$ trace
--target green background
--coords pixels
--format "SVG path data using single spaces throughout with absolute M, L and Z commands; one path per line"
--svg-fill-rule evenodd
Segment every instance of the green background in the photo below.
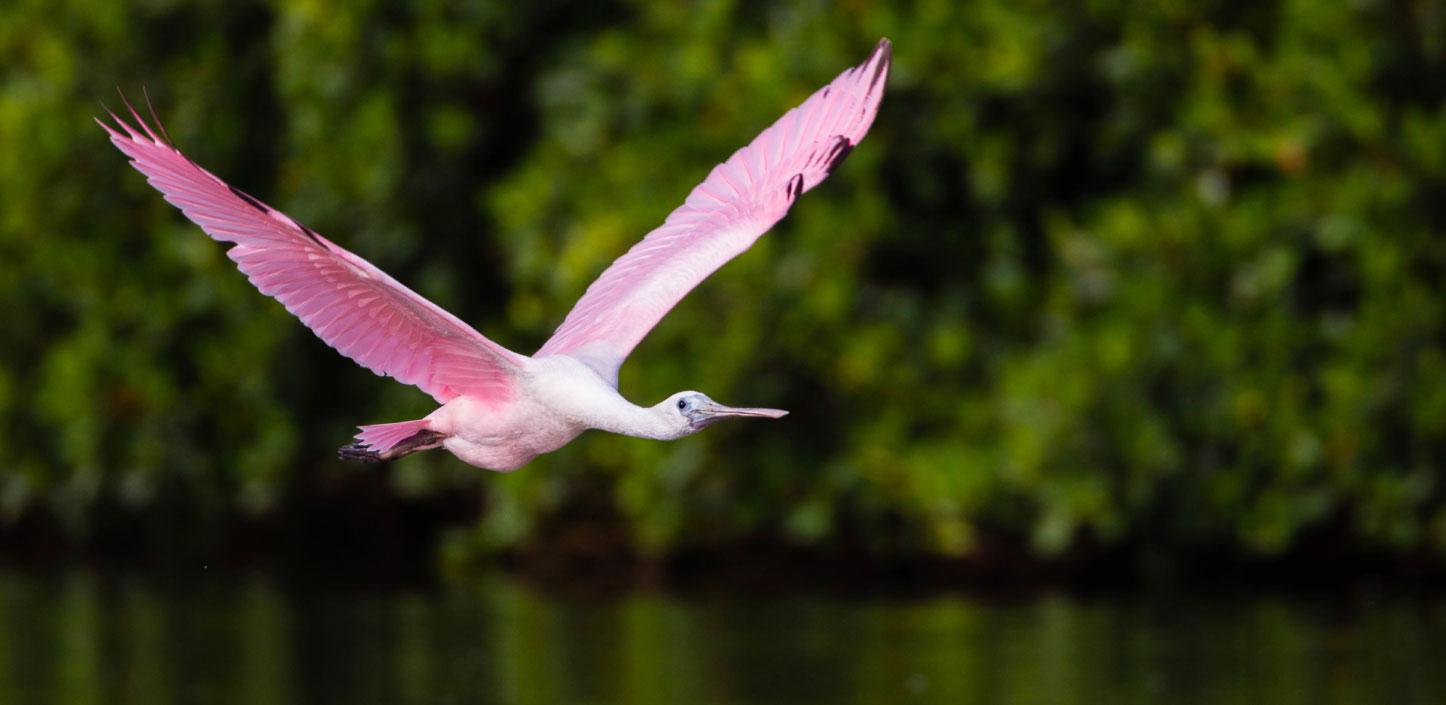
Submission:
M 1114 555 L 1148 565 L 1198 555 L 1254 560 L 1326 552 L 1439 565 L 1446 552 L 1446 308 L 1446 8 L 1439 2 L 909 2 L 787 3 L 223 2 L 11 0 L 0 11 L 0 537 L 56 536 L 55 551 L 113 542 L 190 553 L 231 545 L 252 529 L 273 537 L 305 530 L 316 507 L 357 531 L 399 535 L 446 523 L 448 557 L 555 548 L 652 557 L 757 548 L 974 563 Z M 175 142 L 200 164 L 360 254 L 513 350 L 535 351 L 594 276 L 676 206 L 711 167 L 843 69 L 862 60 L 881 35 L 894 40 L 894 67 L 879 118 L 862 146 L 769 235 L 683 300 L 621 370 L 623 394 L 649 404 L 679 389 L 700 389 L 727 403 L 790 408 L 785 421 L 724 424 L 667 444 L 593 433 L 509 476 L 478 471 L 437 452 L 387 466 L 345 466 L 332 458 L 357 424 L 416 418 L 433 408 L 424 393 L 374 376 L 333 353 L 235 271 L 222 250 L 151 191 L 91 120 L 144 85 Z

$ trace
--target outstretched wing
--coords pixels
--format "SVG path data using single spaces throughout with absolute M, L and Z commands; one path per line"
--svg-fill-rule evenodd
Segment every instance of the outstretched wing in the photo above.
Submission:
M 497 345 L 446 311 L 417 294 L 367 262 L 201 168 L 159 135 L 131 108 L 139 129 L 112 113 L 114 126 L 97 119 L 113 142 L 166 198 L 214 239 L 235 244 L 226 254 L 261 292 L 277 299 L 330 346 L 372 371 L 419 387 L 442 404 L 462 394 L 499 402 L 512 397 L 514 375 L 529 359 Z
M 745 250 L 785 215 L 796 198 L 825 179 L 867 132 L 875 117 L 883 93 L 891 57 L 891 44 L 884 38 L 863 63 L 842 73 L 717 167 L 658 228 L 611 265 L 588 289 L 537 356 L 563 354 L 579 358 L 615 384 L 622 361 L 674 305 L 712 272 Z

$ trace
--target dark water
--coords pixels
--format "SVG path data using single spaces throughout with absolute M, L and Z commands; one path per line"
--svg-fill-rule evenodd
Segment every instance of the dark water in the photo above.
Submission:
M 1055 594 L 1010 601 L 958 595 L 919 598 L 866 598 L 804 593 L 761 595 L 637 593 L 605 597 L 564 596 L 499 577 L 423 591 L 288 590 L 259 575 L 177 580 L 152 577 L 99 578 L 85 571 L 43 575 L 0 570 L 0 703 L 270 703 L 1393 703 L 1446 703 L 1446 602 L 1417 598 L 1081 598 Z

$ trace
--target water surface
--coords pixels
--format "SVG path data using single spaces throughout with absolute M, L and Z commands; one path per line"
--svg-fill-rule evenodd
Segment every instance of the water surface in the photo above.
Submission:
M 170 578 L 154 576 L 100 577 L 86 570 L 46 574 L 0 569 L 0 703 L 136 704 L 199 703 L 1036 703 L 1446 703 L 1446 602 L 1421 598 L 1163 597 L 1099 598 L 1051 594 L 1010 600 L 957 594 L 919 598 L 843 596 L 805 591 L 769 594 L 643 592 L 585 597 L 532 588 L 507 577 L 492 577 L 425 590 L 290 589 L 264 575 Z

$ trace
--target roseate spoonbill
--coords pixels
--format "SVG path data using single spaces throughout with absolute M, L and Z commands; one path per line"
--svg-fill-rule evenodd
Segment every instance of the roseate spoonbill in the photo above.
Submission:
M 687 436 L 720 419 L 735 417 L 780 418 L 785 410 L 727 407 L 696 391 L 682 391 L 648 408 L 631 403 L 616 391 L 619 365 L 657 322 L 705 277 L 745 250 L 784 216 L 798 197 L 824 180 L 862 139 L 875 118 L 890 67 L 891 45 L 885 38 L 863 63 L 842 73 L 714 169 L 663 222 L 593 281 L 551 338 L 531 357 L 507 350 L 357 256 L 201 168 L 175 148 L 158 121 L 154 129 L 131 107 L 136 126 L 111 113 L 114 125 L 97 120 L 153 187 L 215 240 L 234 244 L 226 254 L 261 292 L 275 298 L 333 348 L 372 371 L 417 386 L 442 405 L 423 419 L 361 426 L 355 442 L 339 449 L 341 459 L 380 462 L 440 445 L 473 466 L 502 471 L 517 470 L 538 455 L 559 448 L 589 428 L 664 441 Z

